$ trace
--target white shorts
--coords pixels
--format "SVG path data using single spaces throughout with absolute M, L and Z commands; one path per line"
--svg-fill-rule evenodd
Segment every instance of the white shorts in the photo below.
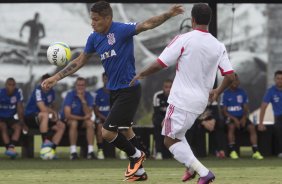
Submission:
M 192 113 L 178 108 L 170 104 L 169 105 L 166 111 L 166 115 L 164 120 L 163 121 L 162 135 L 167 136 L 173 139 L 177 139 L 181 140 L 185 138 L 185 134 L 187 130 L 191 128 L 199 114 Z

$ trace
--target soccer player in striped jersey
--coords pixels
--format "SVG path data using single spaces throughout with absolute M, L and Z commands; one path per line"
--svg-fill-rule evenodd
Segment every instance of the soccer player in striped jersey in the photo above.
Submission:
M 194 178 L 196 173 L 200 175 L 198 184 L 207 184 L 213 181 L 215 178 L 214 174 L 203 165 L 194 155 L 185 137 L 186 131 L 191 128 L 198 116 L 204 112 L 209 100 L 212 101 L 216 100 L 219 94 L 223 92 L 231 83 L 234 79 L 233 70 L 229 60 L 225 46 L 208 32 L 208 26 L 211 19 L 212 11 L 208 5 L 203 3 L 199 3 L 194 5 L 191 12 L 192 18 L 192 25 L 193 31 L 177 36 L 168 44 L 157 60 L 134 77 L 130 84 L 134 85 L 136 81 L 167 67 L 176 64 L 176 75 L 168 99 L 169 105 L 166 112 L 162 134 L 165 136 L 164 143 L 173 155 L 176 160 L 185 165 L 187 169 L 182 180 L 186 181 Z M 224 77 L 223 81 L 215 90 L 213 87 L 218 67 Z

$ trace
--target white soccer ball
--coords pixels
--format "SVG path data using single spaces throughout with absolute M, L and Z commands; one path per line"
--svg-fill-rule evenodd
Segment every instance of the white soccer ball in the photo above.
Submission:
M 55 155 L 55 153 L 54 149 L 53 149 L 50 147 L 45 147 L 41 149 L 40 152 L 40 158 L 44 160 L 50 160 L 54 159 Z
M 71 57 L 71 52 L 70 48 L 66 43 L 60 42 L 56 42 L 52 44 L 48 47 L 47 54 L 47 58 L 50 63 L 55 65 L 58 66 L 64 66 L 70 61 Z

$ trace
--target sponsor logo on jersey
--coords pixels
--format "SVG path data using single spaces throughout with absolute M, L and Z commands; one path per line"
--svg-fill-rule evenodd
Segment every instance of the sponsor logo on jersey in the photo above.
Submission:
M 230 112 L 234 112 L 243 110 L 242 109 L 242 107 L 240 106 L 229 106 L 228 108 L 227 106 L 227 110 Z
M 104 53 L 100 55 L 101 60 L 105 60 L 106 59 L 117 55 L 114 49 L 112 49 L 112 50 L 104 52 Z

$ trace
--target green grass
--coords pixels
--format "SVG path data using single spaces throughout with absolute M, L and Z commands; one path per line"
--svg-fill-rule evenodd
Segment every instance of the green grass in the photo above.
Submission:
M 62 159 L 51 161 L 43 161 L 39 159 L 24 159 L 10 160 L 1 156 L 0 161 L 0 184 L 36 184 L 40 183 L 61 184 L 116 184 L 123 183 L 123 175 L 128 161 L 116 160 L 95 160 L 91 161 L 85 160 L 71 161 L 66 159 Z M 210 157 L 200 160 L 217 175 L 214 183 L 223 184 L 282 184 L 282 160 L 277 158 L 267 158 L 261 161 L 253 160 L 248 157 L 242 158 L 236 161 L 228 159 L 223 160 L 219 160 L 213 157 Z M 161 161 L 149 160 L 145 161 L 144 165 L 149 176 L 149 180 L 142 183 L 155 184 L 168 184 L 181 183 L 180 179 L 184 170 L 183 166 L 172 159 Z M 196 179 L 194 181 L 188 183 L 196 183 Z

